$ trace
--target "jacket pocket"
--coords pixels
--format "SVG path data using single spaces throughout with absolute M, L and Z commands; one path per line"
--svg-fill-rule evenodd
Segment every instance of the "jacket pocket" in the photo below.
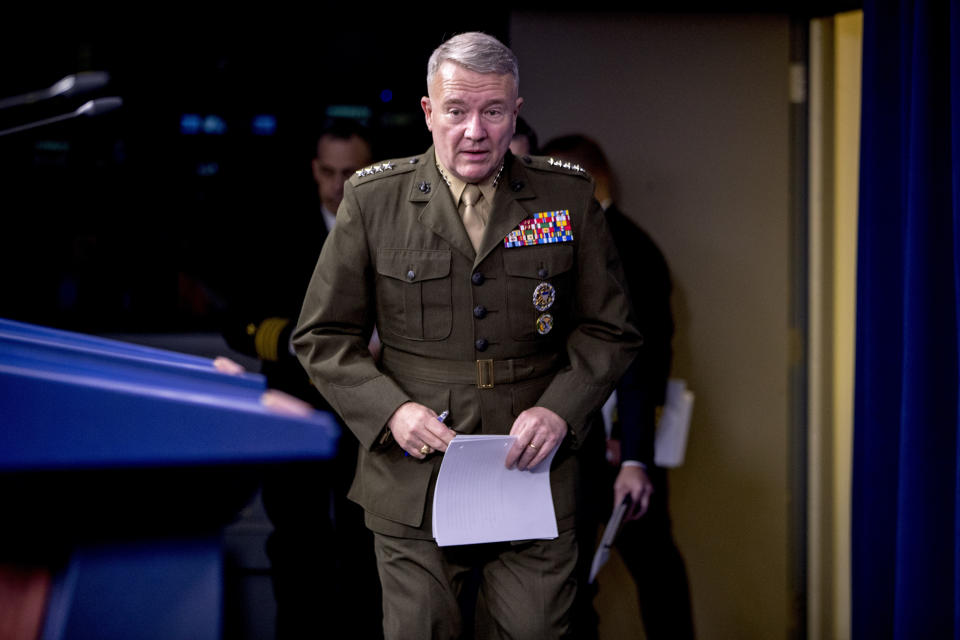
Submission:
M 506 275 L 507 308 L 511 334 L 515 340 L 533 340 L 567 334 L 569 327 L 563 326 L 569 323 L 575 295 L 571 273 L 574 263 L 573 245 L 565 243 L 550 244 L 506 249 L 503 254 L 504 268 Z M 546 283 L 553 297 L 553 301 L 548 308 L 538 309 L 534 302 L 534 293 L 540 283 Z M 550 315 L 550 328 L 539 321 L 543 315 Z
M 377 253 L 377 290 L 378 330 L 413 340 L 442 340 L 450 335 L 452 327 L 451 251 L 445 250 L 381 249 Z

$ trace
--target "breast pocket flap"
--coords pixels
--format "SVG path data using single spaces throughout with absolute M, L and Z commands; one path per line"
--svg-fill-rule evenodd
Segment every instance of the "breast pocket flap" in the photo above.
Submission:
M 405 282 L 414 283 L 448 277 L 450 273 L 452 256 L 450 251 L 444 250 L 419 250 L 378 248 L 377 271 L 380 275 Z

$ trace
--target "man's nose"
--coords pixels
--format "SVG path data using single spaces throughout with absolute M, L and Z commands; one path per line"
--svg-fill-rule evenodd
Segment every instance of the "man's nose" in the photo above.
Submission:
M 485 139 L 486 135 L 481 116 L 478 112 L 469 117 L 466 124 L 465 135 L 468 139 L 477 140 Z

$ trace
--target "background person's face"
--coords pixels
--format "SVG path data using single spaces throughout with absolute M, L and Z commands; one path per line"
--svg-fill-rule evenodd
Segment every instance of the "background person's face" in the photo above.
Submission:
M 335 214 L 343 197 L 344 184 L 354 172 L 371 162 L 370 148 L 364 140 L 356 136 L 346 139 L 324 136 L 318 143 L 317 155 L 312 164 L 314 178 L 318 185 L 319 195 L 324 208 Z

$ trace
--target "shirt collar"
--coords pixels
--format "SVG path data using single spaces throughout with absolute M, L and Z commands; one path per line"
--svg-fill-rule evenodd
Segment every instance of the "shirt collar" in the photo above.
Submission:
M 336 214 L 329 211 L 321 205 L 321 212 L 324 223 L 326 228 L 328 232 L 332 231 L 336 221 Z
M 436 159 L 436 163 L 441 176 L 449 187 L 455 203 L 459 206 L 460 200 L 467 183 L 464 182 L 455 176 L 443 166 L 439 159 Z M 480 188 L 481 193 L 488 203 L 492 202 L 496 191 L 496 187 L 503 171 L 503 161 L 499 170 L 494 174 L 482 182 L 476 185 Z

